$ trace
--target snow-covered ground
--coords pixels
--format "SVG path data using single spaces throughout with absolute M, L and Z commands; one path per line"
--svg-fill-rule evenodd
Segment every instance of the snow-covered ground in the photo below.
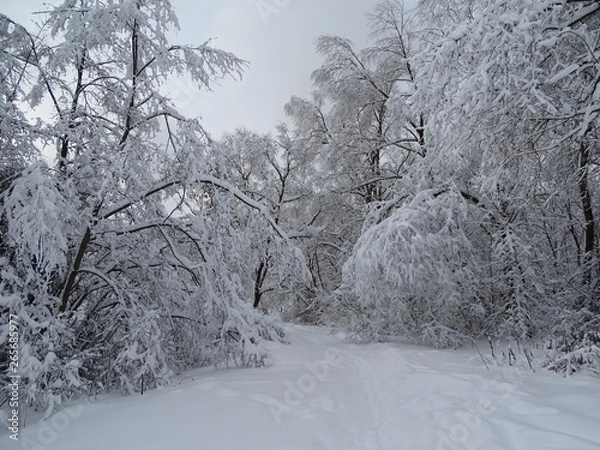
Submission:
M 380 450 L 475 450 L 600 449 L 600 379 L 577 375 L 568 379 L 543 371 L 521 375 L 512 368 L 495 367 L 485 368 L 476 350 L 442 351 L 401 344 L 352 345 L 322 329 L 302 326 L 289 326 L 292 345 L 273 345 L 273 365 L 267 369 L 210 371 L 204 370 L 191 373 L 170 388 L 148 392 L 144 396 L 108 397 L 62 411 L 45 422 L 31 423 L 21 431 L 19 444 L 10 440 L 5 433 L 0 436 L 0 449 L 71 450 L 272 450 L 346 450 L 357 449 Z

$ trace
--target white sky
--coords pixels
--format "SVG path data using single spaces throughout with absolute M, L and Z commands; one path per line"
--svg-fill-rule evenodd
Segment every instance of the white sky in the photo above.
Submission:
M 197 93 L 182 81 L 175 83 L 172 94 L 186 115 L 201 118 L 205 127 L 217 139 L 224 131 L 243 126 L 261 132 L 271 131 L 284 118 L 283 107 L 292 95 L 307 97 L 311 90 L 310 74 L 320 65 L 321 59 L 314 50 L 314 40 L 322 34 L 340 35 L 349 38 L 360 47 L 366 43 L 368 32 L 366 14 L 375 7 L 377 0 L 172 0 L 180 21 L 181 29 L 174 41 L 184 44 L 200 44 L 213 37 L 213 46 L 232 52 L 250 63 L 241 82 L 225 81 L 211 93 Z M 59 0 L 0 0 L 0 12 L 28 26 L 33 11 L 45 9 L 44 3 L 56 4 Z
M 292 95 L 309 96 L 311 87 L 310 75 L 320 64 L 321 60 L 314 50 L 314 40 L 322 34 L 336 34 L 348 37 L 357 43 L 365 43 L 368 30 L 365 15 L 377 4 L 377 0 L 230 0 L 221 3 L 226 6 L 213 7 L 211 12 L 202 20 L 202 8 L 194 6 L 198 0 L 175 0 L 174 4 L 180 12 L 181 39 L 190 42 L 202 41 L 208 37 L 216 37 L 214 45 L 233 52 L 250 63 L 241 82 L 225 82 L 212 93 L 202 94 L 185 109 L 189 115 L 202 115 L 204 124 L 215 137 L 220 136 L 221 132 L 243 126 L 258 131 L 270 131 L 284 118 L 283 107 Z M 271 5 L 273 9 L 260 11 L 259 6 Z M 187 13 L 195 10 L 199 11 L 198 17 Z

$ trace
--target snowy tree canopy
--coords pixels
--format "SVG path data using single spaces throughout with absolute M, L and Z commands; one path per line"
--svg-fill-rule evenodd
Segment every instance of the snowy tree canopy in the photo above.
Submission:
M 293 272 L 299 284 L 307 280 L 303 256 L 291 243 L 267 206 L 230 184 L 220 145 L 212 140 L 197 121 L 184 118 L 160 91 L 170 75 L 187 75 L 201 88 L 208 88 L 214 80 L 226 76 L 239 77 L 246 62 L 205 42 L 199 45 L 173 45 L 166 36 L 178 24 L 170 3 L 162 0 L 128 0 L 110 1 L 69 0 L 47 10 L 36 36 L 2 16 L 3 65 L 2 120 L 1 150 L 14 153 L 2 192 L 2 273 L 0 308 L 3 318 L 9 311 L 23 320 L 21 371 L 29 404 L 45 406 L 49 413 L 56 404 L 76 394 L 87 394 L 115 388 L 136 392 L 166 382 L 172 373 L 204 364 L 261 365 L 266 355 L 260 344 L 263 339 L 283 339 L 281 326 L 252 307 L 254 273 L 250 267 L 266 252 L 280 277 Z M 36 123 L 26 120 L 18 108 L 37 108 L 40 104 L 51 105 L 54 114 Z M 53 146 L 56 150 L 56 165 L 49 165 L 34 155 Z M 1 323 L 0 336 L 6 340 L 8 323 Z M 6 364 L 5 354 L 0 353 L 0 365 Z
M 452 348 L 478 338 L 547 343 L 547 367 L 558 371 L 599 370 L 600 339 L 599 158 L 600 3 L 589 0 L 421 0 L 411 12 L 399 1 L 383 0 L 367 18 L 372 31 L 369 45 L 361 49 L 344 37 L 327 35 L 315 41 L 323 62 L 313 73 L 311 98 L 292 97 L 285 108 L 291 123 L 278 125 L 272 135 L 239 128 L 215 141 L 198 121 L 183 117 L 167 94 L 170 77 L 185 77 L 204 90 L 223 77 L 240 78 L 247 62 L 206 42 L 189 45 L 172 44 L 167 36 L 179 26 L 170 2 L 162 0 L 66 0 L 45 10 L 34 33 L 0 13 L 0 314 L 15 314 L 23 323 L 21 371 L 28 403 L 48 410 L 71 397 L 115 389 L 132 392 L 165 383 L 173 373 L 206 364 L 262 365 L 265 339 L 285 339 L 281 322 L 266 313 L 277 312 L 282 318 L 343 326 L 356 338 L 380 340 L 399 334 L 421 344 Z M 0 343 L 8 339 L 8 323 L 0 322 Z M 8 366 L 7 352 L 0 349 L 0 369 Z

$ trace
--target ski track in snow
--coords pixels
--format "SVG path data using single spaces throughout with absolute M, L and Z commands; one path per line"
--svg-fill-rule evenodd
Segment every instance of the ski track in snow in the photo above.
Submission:
M 19 444 L 9 439 L 7 434 L 0 434 L 0 449 L 59 450 L 235 450 L 356 450 L 600 450 L 600 380 L 585 376 L 567 379 L 545 372 L 519 374 L 514 368 L 492 367 L 488 371 L 473 350 L 443 351 L 401 344 L 350 344 L 320 328 L 289 325 L 291 346 L 272 344 L 274 364 L 268 369 L 210 371 L 205 369 L 188 373 L 178 384 L 140 396 L 119 397 L 109 396 L 81 406 L 81 413 L 62 421 L 52 418 L 46 422 L 31 423 L 21 431 Z

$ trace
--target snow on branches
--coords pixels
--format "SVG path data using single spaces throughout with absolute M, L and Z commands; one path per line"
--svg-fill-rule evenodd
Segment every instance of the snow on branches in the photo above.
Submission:
M 35 111 L 40 91 L 55 112 L 36 125 L 25 120 L 7 96 L 0 97 L 2 125 L 19 122 L 22 130 L 12 135 L 13 150 L 25 149 L 12 178 L 2 185 L 0 208 L 3 233 L 0 260 L 0 312 L 15 314 L 23 321 L 22 344 L 23 388 L 29 404 L 44 407 L 50 413 L 54 405 L 77 394 L 87 395 L 104 390 L 142 391 L 168 381 L 170 374 L 192 367 L 209 364 L 263 365 L 267 354 L 262 341 L 285 338 L 281 325 L 252 306 L 254 291 L 253 262 L 266 252 L 281 281 L 292 274 L 301 282 L 307 281 L 305 262 L 265 205 L 245 194 L 228 181 L 220 146 L 211 140 L 197 121 L 184 118 L 160 89 L 172 74 L 187 75 L 201 88 L 208 88 L 216 78 L 240 75 L 244 62 L 232 54 L 211 47 L 208 43 L 198 46 L 172 45 L 166 37 L 178 23 L 168 0 L 68 1 L 47 10 L 39 37 L 24 40 L 13 36 L 13 59 L 22 62 L 23 45 L 29 53 L 28 64 L 7 65 L 9 80 L 24 80 L 15 88 Z M 26 165 L 34 133 L 40 146 L 54 142 L 57 150 L 55 168 L 36 160 Z M 5 17 L 0 20 L 0 38 L 5 38 Z M 7 324 L 1 323 L 0 337 L 5 340 Z M 6 355 L 0 351 L 0 369 L 6 365 Z M 12 70 L 26 73 L 20 79 Z

